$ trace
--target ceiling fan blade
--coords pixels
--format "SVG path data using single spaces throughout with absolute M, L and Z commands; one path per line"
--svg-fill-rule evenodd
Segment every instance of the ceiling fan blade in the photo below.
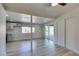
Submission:
M 68 3 L 59 3 L 60 5 L 64 6 Z

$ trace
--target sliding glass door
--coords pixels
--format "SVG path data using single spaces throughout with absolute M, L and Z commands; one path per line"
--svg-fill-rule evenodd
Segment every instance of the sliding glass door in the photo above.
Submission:
M 45 26 L 45 39 L 49 39 L 49 26 Z
M 54 26 L 49 26 L 49 39 L 53 41 L 54 41 Z
M 45 37 L 46 39 L 54 41 L 54 26 L 45 26 Z

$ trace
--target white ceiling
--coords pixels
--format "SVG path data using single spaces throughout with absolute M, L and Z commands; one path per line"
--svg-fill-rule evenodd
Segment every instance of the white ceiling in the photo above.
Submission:
M 6 10 L 11 11 L 22 13 L 26 14 L 30 14 L 44 17 L 55 18 L 61 15 L 66 12 L 71 10 L 79 6 L 79 3 L 67 3 L 67 5 L 65 6 L 58 5 L 54 7 L 50 7 L 50 4 L 48 3 L 4 3 L 3 6 L 4 6 Z
M 6 11 L 8 16 L 7 15 L 7 20 L 10 21 L 14 21 L 23 22 L 30 23 L 31 21 L 31 15 L 23 14 L 14 12 Z M 32 21 L 33 23 L 38 24 L 44 24 L 55 19 L 51 18 L 47 18 L 35 16 L 33 16 Z

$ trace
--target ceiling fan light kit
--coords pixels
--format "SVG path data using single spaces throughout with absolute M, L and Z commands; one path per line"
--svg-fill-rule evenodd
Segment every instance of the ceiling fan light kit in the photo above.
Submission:
M 51 3 L 51 6 L 57 6 L 59 4 L 57 3 Z

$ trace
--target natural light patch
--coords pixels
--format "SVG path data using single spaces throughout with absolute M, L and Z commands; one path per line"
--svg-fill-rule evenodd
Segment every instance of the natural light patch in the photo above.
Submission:
M 31 33 L 31 27 L 22 27 L 22 33 Z M 35 28 L 33 26 L 32 28 L 32 33 L 34 33 L 35 32 Z

